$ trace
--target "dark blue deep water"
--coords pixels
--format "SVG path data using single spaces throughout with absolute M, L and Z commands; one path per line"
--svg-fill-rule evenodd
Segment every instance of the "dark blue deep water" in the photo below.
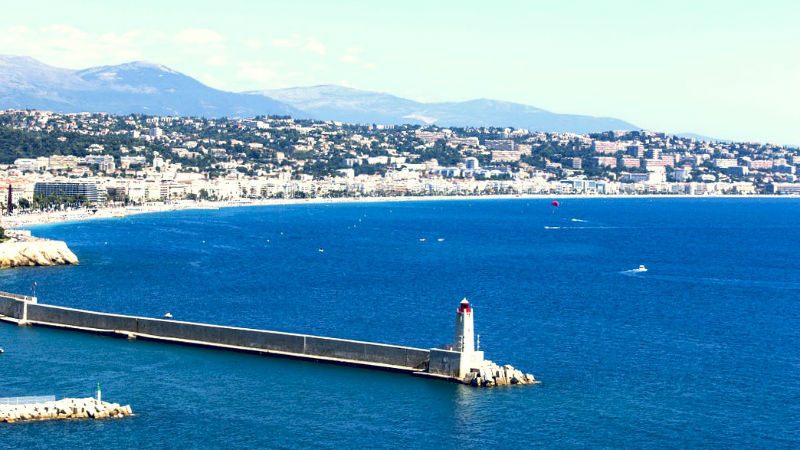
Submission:
M 279 206 L 166 213 L 34 228 L 37 235 L 65 240 L 82 261 L 81 266 L 13 269 L 0 272 L 0 290 L 27 293 L 36 280 L 40 302 L 111 312 L 161 317 L 168 310 L 178 319 L 428 347 L 451 341 L 455 306 L 466 295 L 476 307 L 476 324 L 487 358 L 535 373 L 543 385 L 482 390 L 402 375 L 43 329 L 0 324 L 0 396 L 31 395 L 90 396 L 99 380 L 107 400 L 133 405 L 136 416 L 119 420 L 0 424 L 0 443 L 3 447 L 112 448 L 223 447 L 424 447 L 453 448 L 596 447 L 799 447 L 800 435 L 800 201 L 792 199 L 564 199 L 554 212 L 548 200 L 494 200 Z M 650 270 L 644 274 L 625 272 L 641 264 Z

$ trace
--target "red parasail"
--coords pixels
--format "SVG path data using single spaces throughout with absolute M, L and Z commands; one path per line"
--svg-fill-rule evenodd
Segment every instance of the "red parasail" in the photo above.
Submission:
M 552 201 L 551 205 L 554 207 L 559 207 L 560 205 L 560 203 L 559 202 L 554 200 L 555 201 Z

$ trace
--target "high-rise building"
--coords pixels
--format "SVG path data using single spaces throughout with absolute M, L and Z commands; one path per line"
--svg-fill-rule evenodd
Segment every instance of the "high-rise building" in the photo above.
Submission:
M 594 158 L 595 162 L 596 162 L 597 166 L 601 167 L 616 168 L 617 166 L 617 158 L 608 156 L 600 156 Z
M 513 140 L 486 140 L 485 145 L 488 149 L 495 150 L 507 151 L 511 151 L 515 150 L 515 144 Z
M 41 195 L 46 197 L 51 196 L 62 197 L 83 196 L 91 203 L 99 203 L 105 201 L 106 193 L 105 189 L 92 182 L 37 182 L 34 186 L 34 195 Z
M 619 151 L 619 147 L 618 142 L 614 141 L 597 141 L 597 140 L 593 142 L 593 149 L 596 153 L 605 154 L 614 154 Z
M 465 168 L 471 170 L 475 170 L 480 168 L 480 165 L 478 159 L 474 157 L 468 157 L 464 159 L 465 167 Z
M 640 160 L 639 158 L 629 157 L 622 157 L 621 160 L 621 164 L 623 167 L 630 168 L 635 168 L 640 167 Z
M 690 169 L 686 168 L 678 168 L 680 169 L 675 169 L 672 174 L 672 178 L 676 181 L 679 182 L 683 182 L 687 181 L 690 177 L 691 172 Z
M 628 145 L 626 148 L 626 152 L 627 154 L 636 158 L 643 158 L 644 156 L 645 151 L 643 146 L 639 144 L 631 144 L 633 145 Z

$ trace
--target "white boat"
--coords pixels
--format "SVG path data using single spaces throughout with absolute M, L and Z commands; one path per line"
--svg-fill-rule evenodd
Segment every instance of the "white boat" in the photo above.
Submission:
M 643 265 L 641 265 L 636 269 L 633 270 L 636 272 L 647 272 L 647 268 Z

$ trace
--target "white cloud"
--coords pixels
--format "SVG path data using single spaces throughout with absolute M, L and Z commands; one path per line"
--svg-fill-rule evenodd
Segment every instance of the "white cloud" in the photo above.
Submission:
M 224 42 L 225 38 L 215 31 L 208 29 L 185 29 L 174 35 L 174 39 L 180 42 L 194 44 L 218 44 Z
M 298 41 L 287 39 L 273 39 L 271 44 L 275 47 L 282 48 L 291 48 L 298 47 L 299 45 Z
M 245 62 L 238 64 L 239 68 L 237 75 L 241 78 L 247 80 L 265 83 L 274 79 L 277 75 L 275 71 L 261 63 L 257 62 Z
M 206 64 L 214 66 L 223 66 L 227 65 L 228 61 L 227 55 L 223 54 L 216 54 L 211 56 L 206 60 Z
M 315 53 L 321 55 L 326 55 L 326 50 L 325 46 L 312 37 L 303 47 L 302 50 L 306 52 Z
M 8 32 L 16 34 L 23 34 L 32 32 L 32 30 L 25 26 L 19 25 L 16 25 L 8 27 Z
M 343 47 L 344 51 L 327 48 L 316 36 L 291 34 L 278 39 L 237 39 L 235 49 L 231 40 L 211 29 L 194 28 L 176 29 L 168 33 L 148 28 L 91 31 L 71 25 L 53 24 L 41 27 L 0 26 L 0 53 L 30 56 L 53 66 L 77 69 L 105 65 L 112 65 L 138 60 L 147 60 L 173 67 L 210 85 L 220 88 L 234 91 L 272 87 L 284 87 L 329 82 L 337 70 L 344 70 L 343 63 L 348 69 L 377 70 L 377 65 L 358 47 Z M 272 51 L 268 59 L 259 59 L 249 55 Z M 275 47 L 286 49 L 282 57 Z
M 5 53 L 30 56 L 52 65 L 71 68 L 83 68 L 90 66 L 116 64 L 133 60 L 150 59 L 145 50 L 161 44 L 166 36 L 158 31 L 133 30 L 98 33 L 90 33 L 70 25 L 56 24 L 33 29 L 21 26 L 12 26 L 0 29 L 0 48 Z
M 298 48 L 301 52 L 314 53 L 320 55 L 326 55 L 326 47 L 314 37 L 306 37 L 294 34 L 289 38 L 277 38 L 272 40 L 272 46 L 279 48 Z
M 356 56 L 351 54 L 346 54 L 340 58 L 340 61 L 345 63 L 354 64 L 359 63 L 360 59 Z
M 248 39 L 244 41 L 244 45 L 249 48 L 252 49 L 256 49 L 254 50 L 260 49 L 263 45 L 261 41 L 254 39 Z
M 361 58 L 357 55 L 363 52 L 363 49 L 360 47 L 350 47 L 345 50 L 345 54 L 340 58 L 340 61 L 345 63 L 352 64 L 357 64 L 361 62 Z M 373 70 L 378 67 L 373 63 L 366 63 L 363 67 Z
M 62 35 L 66 39 L 72 40 L 73 39 L 85 39 L 89 35 L 85 32 L 77 28 L 70 25 L 57 24 L 42 28 L 42 31 L 46 33 L 54 33 Z

